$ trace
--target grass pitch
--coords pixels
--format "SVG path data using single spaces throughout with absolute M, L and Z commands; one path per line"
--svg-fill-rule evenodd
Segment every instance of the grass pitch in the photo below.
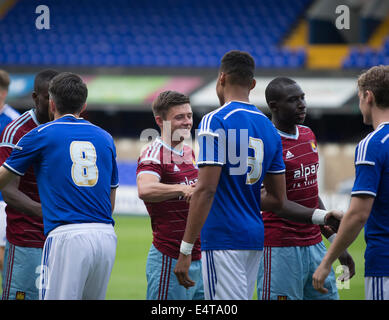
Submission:
M 146 296 L 146 277 L 145 272 L 147 255 L 152 241 L 152 233 L 149 217 L 127 216 L 120 216 L 116 215 L 114 218 L 116 222 L 115 228 L 118 238 L 116 258 L 107 291 L 106 299 L 111 300 L 144 300 Z M 352 244 L 348 250 L 354 260 L 356 267 L 356 274 L 339 292 L 341 300 L 364 300 L 364 256 L 365 244 L 362 231 L 356 241 Z M 339 262 L 337 261 L 333 266 L 336 273 Z M 338 270 L 337 277 L 342 273 Z M 329 243 L 325 240 L 326 247 Z M 256 292 L 253 297 L 256 298 Z

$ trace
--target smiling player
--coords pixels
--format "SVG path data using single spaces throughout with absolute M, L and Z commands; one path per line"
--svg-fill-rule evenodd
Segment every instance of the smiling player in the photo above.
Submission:
M 173 271 L 179 254 L 180 246 L 184 231 L 189 207 L 188 203 L 192 195 L 197 178 L 197 169 L 194 163 L 194 151 L 186 144 L 182 140 L 190 137 L 193 122 L 190 102 L 188 97 L 180 93 L 172 91 L 161 92 L 152 105 L 155 120 L 161 131 L 161 137 L 156 139 L 150 146 L 143 151 L 138 161 L 137 176 L 137 182 L 139 197 L 144 201 L 151 219 L 153 234 L 153 243 L 149 252 L 146 269 L 147 281 L 147 299 L 152 300 L 179 300 L 203 299 L 203 289 L 200 256 L 200 242 L 197 238 L 194 250 L 194 258 L 189 271 L 191 275 L 197 282 L 196 286 L 187 290 L 179 285 Z

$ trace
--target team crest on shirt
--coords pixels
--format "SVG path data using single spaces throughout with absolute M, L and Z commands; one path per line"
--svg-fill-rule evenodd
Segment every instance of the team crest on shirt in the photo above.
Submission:
M 196 162 L 193 158 L 192 161 L 194 168 L 198 169 L 198 167 Z
M 310 143 L 311 147 L 313 151 L 313 152 L 317 153 L 318 152 L 317 147 L 317 143 L 316 145 L 315 141 L 311 140 Z

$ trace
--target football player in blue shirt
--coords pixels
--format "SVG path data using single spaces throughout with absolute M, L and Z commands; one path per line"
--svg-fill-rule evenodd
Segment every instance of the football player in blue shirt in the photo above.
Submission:
M 327 292 L 323 284 L 330 271 L 331 264 L 356 238 L 364 226 L 366 243 L 365 260 L 365 299 L 370 300 L 389 300 L 389 169 L 389 66 L 374 66 L 364 73 L 358 79 L 358 87 L 359 107 L 363 117 L 363 122 L 368 125 L 372 125 L 374 130 L 358 144 L 355 154 L 355 162 L 356 176 L 352 191 L 350 205 L 339 227 L 337 236 L 313 276 L 314 288 L 323 293 Z
M 201 241 L 203 276 L 205 299 L 218 299 L 239 300 L 252 298 L 264 240 L 264 229 L 260 209 L 284 209 L 287 202 L 281 140 L 273 124 L 257 107 L 249 102 L 249 94 L 256 84 L 254 77 L 255 63 L 253 59 L 248 53 L 239 51 L 229 51 L 222 59 L 216 90 L 221 107 L 205 115 L 199 125 L 199 138 L 200 152 L 198 160 L 199 172 L 197 185 L 191 200 L 186 229 L 181 246 L 180 255 L 175 268 L 175 273 L 181 285 L 188 287 L 195 285 L 188 275 L 193 244 L 201 230 Z M 290 210 L 282 213 L 284 217 L 294 218 L 301 222 L 324 224 L 328 211 L 305 208 L 290 201 Z M 262 181 L 265 187 L 261 196 Z
M 54 121 L 41 125 L 27 133 L 18 143 L 11 155 L 0 169 L 0 190 L 17 175 L 22 175 L 32 163 L 35 172 L 41 201 L 45 235 L 47 236 L 42 255 L 40 299 L 104 299 L 115 256 L 117 239 L 113 227 L 112 215 L 118 178 L 115 147 L 111 135 L 102 129 L 79 117 L 80 112 L 86 107 L 87 88 L 80 77 L 71 73 L 61 73 L 52 79 L 49 84 L 50 110 Z

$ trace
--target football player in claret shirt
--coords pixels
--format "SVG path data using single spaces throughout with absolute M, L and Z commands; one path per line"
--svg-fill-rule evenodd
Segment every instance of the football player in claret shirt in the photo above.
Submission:
M 191 137 L 192 119 L 192 113 L 189 98 L 181 93 L 170 91 L 164 91 L 153 101 L 152 108 L 156 122 L 161 130 L 161 135 L 141 153 L 138 161 L 137 174 L 137 183 L 139 196 L 144 202 L 150 216 L 153 235 L 153 241 L 148 256 L 146 268 L 147 284 L 147 300 L 203 300 L 203 287 L 202 282 L 200 242 L 198 237 L 193 252 L 193 260 L 189 272 L 196 281 L 196 285 L 188 290 L 178 284 L 173 272 L 179 253 L 181 240 L 185 229 L 190 199 L 196 184 L 198 171 L 195 162 L 194 152 L 191 147 L 181 140 Z
M 41 263 L 41 257 L 45 239 L 43 228 L 42 212 L 35 174 L 31 165 L 24 176 L 16 177 L 2 192 L 6 203 L 7 225 L 6 230 L 7 238 L 5 255 L 6 261 L 4 272 L 3 290 L 2 299 L 7 300 L 21 299 L 30 300 L 38 300 L 39 292 L 36 282 L 38 275 L 37 270 Z M 34 80 L 34 89 L 32 96 L 35 104 L 35 108 L 28 110 L 8 125 L 4 130 L 0 139 L 0 163 L 5 162 L 21 138 L 27 133 L 38 126 L 49 121 L 49 98 L 48 89 L 50 80 L 59 73 L 54 70 L 47 69 L 38 73 Z
M 328 290 L 327 295 L 322 295 L 315 290 L 312 285 L 312 274 L 326 253 L 326 249 L 322 239 L 322 232 L 327 238 L 334 237 L 334 233 L 330 229 L 313 224 L 305 224 L 284 219 L 269 211 L 262 212 L 265 230 L 264 252 L 259 269 L 257 287 L 258 299 L 268 300 L 287 299 L 301 300 L 308 299 L 338 299 L 335 275 L 333 269 L 325 285 Z M 303 125 L 306 114 L 305 94 L 300 87 L 294 80 L 284 77 L 278 77 L 270 82 L 265 91 L 266 99 L 272 114 L 272 121 L 281 137 L 283 152 L 283 157 L 286 169 L 285 175 L 287 195 L 288 199 L 307 207 L 325 209 L 324 205 L 319 196 L 317 176 L 319 161 L 316 138 L 311 129 Z M 342 265 L 346 265 L 349 269 L 351 277 L 355 273 L 353 259 L 345 251 L 339 259 Z
M 118 174 L 116 162 L 116 151 L 112 135 L 78 116 L 85 107 L 88 91 L 85 84 L 79 76 L 73 73 L 63 72 L 54 77 L 49 84 L 49 114 L 52 121 L 34 128 L 22 137 L 0 169 L 0 189 L 2 190 L 19 176 L 23 176 L 32 165 L 35 174 L 42 206 L 43 225 L 46 238 L 39 269 L 40 276 L 36 282 L 39 289 L 39 299 L 44 300 L 67 300 L 90 299 L 95 300 L 104 299 L 115 257 L 117 240 L 113 225 L 112 212 L 114 208 L 116 189 L 118 185 Z
M 8 93 L 10 82 L 10 77 L 8 73 L 4 70 L 0 70 L 0 134 L 6 126 L 15 119 L 20 116 L 19 112 L 18 112 L 9 105 L 5 103 Z M 6 204 L 3 200 L 1 193 L 0 194 L 0 274 L 3 270 L 3 263 L 6 240 L 6 217 L 5 208 Z
M 389 169 L 389 66 L 375 66 L 362 74 L 358 79 L 358 85 L 359 107 L 363 117 L 364 124 L 372 126 L 374 130 L 358 144 L 355 154 L 355 167 L 356 175 L 354 185 L 352 189 L 350 205 L 339 227 L 338 233 L 321 263 L 313 275 L 313 286 L 319 291 L 325 294 L 327 290 L 323 284 L 330 271 L 331 264 L 356 238 L 364 226 L 366 246 L 365 257 L 365 300 L 389 300 Z

